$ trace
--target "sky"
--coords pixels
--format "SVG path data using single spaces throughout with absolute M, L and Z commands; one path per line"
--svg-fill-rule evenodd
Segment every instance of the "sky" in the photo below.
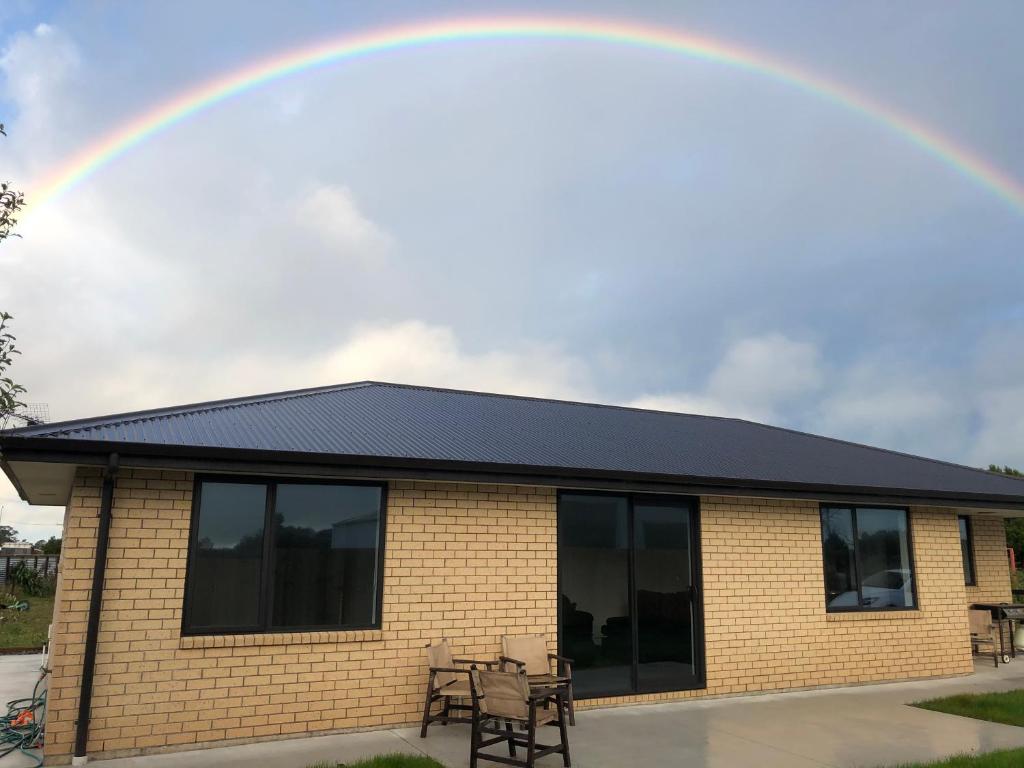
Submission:
M 0 243 L 0 308 L 12 313 L 21 354 L 11 372 L 55 420 L 346 381 L 376 379 L 736 416 L 977 466 L 1024 463 L 1024 211 L 864 114 L 758 73 L 675 54 L 597 41 L 512 40 L 454 42 L 363 57 L 287 77 L 227 100 L 139 143 L 21 221 L 19 238 Z M 702 36 L 764 54 L 862 93 L 966 147 L 1018 182 L 1024 182 L 1024 101 L 1011 97 L 1024 79 L 1020 2 L 667 2 L 627 3 L 221 2 L 131 3 L 6 0 L 0 7 L 0 172 L 27 192 L 83 149 L 136 116 L 207 80 L 291 49 L 418 21 L 525 14 L 624 20 Z M 0 519 L 33 541 L 59 532 L 61 509 L 26 506 L 3 478 Z

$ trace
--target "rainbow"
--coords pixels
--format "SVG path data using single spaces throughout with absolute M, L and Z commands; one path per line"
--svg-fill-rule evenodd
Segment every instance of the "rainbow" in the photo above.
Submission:
M 644 25 L 592 17 L 512 17 L 445 20 L 401 26 L 335 39 L 276 55 L 192 87 L 135 117 L 88 146 L 31 186 L 27 197 L 32 207 L 45 205 L 120 156 L 155 135 L 216 104 L 282 78 L 349 59 L 403 49 L 461 41 L 542 40 L 582 41 L 629 46 L 671 53 L 720 64 L 771 78 L 862 116 L 890 130 L 1002 199 L 1019 212 L 1024 213 L 1024 185 L 974 152 L 921 123 L 850 88 L 758 52 L 708 37 Z

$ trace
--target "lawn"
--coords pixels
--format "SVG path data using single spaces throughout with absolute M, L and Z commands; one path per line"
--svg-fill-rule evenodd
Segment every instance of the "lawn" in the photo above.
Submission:
M 320 762 L 308 768 L 445 768 L 442 764 L 430 758 L 422 756 L 414 756 L 398 754 L 380 756 L 348 763 Z
M 966 694 L 915 702 L 912 706 L 932 711 L 1017 726 L 1024 726 L 1024 689 L 1004 692 L 976 694 Z M 1024 748 L 977 755 L 962 755 L 935 762 L 902 766 L 898 768 L 1010 768 L 1024 765 Z
M 936 762 L 907 764 L 901 765 L 894 768 L 1018 768 L 1024 764 L 1024 749 L 1014 749 L 1012 750 L 995 752 L 979 755 L 961 755 Z
M 28 611 L 0 610 L 0 653 L 13 649 L 41 648 L 46 641 L 48 626 L 52 620 L 54 597 L 32 597 L 24 598 L 30 606 Z
M 1005 692 L 961 695 L 915 702 L 913 706 L 928 710 L 1017 726 L 1024 726 L 1024 690 L 1015 690 Z

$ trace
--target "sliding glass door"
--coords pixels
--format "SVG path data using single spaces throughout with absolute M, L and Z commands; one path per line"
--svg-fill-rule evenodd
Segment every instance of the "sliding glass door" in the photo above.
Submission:
M 564 492 L 559 496 L 560 653 L 574 659 L 574 687 L 578 698 L 695 688 L 703 686 L 703 654 L 698 583 L 696 504 L 684 497 Z

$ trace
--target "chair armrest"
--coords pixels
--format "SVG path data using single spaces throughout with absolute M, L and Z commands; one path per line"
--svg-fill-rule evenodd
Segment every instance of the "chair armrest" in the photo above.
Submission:
M 557 654 L 549 653 L 548 656 L 549 660 L 557 660 L 563 662 L 571 663 L 575 663 L 574 659 L 563 656 Z
M 480 660 L 474 659 L 454 658 L 452 662 L 459 664 L 482 665 L 490 669 L 498 663 L 494 660 Z
M 442 672 L 440 673 L 470 674 L 470 670 L 462 668 L 429 667 L 429 672 L 434 673 Z
M 565 694 L 565 689 L 559 688 L 541 688 L 537 689 L 532 689 L 530 693 L 529 698 L 533 700 L 542 700 L 550 698 L 554 696 L 560 696 Z
M 515 665 L 518 669 L 522 669 L 526 667 L 525 662 L 510 657 L 504 656 L 500 656 L 499 661 L 503 664 L 511 664 Z

